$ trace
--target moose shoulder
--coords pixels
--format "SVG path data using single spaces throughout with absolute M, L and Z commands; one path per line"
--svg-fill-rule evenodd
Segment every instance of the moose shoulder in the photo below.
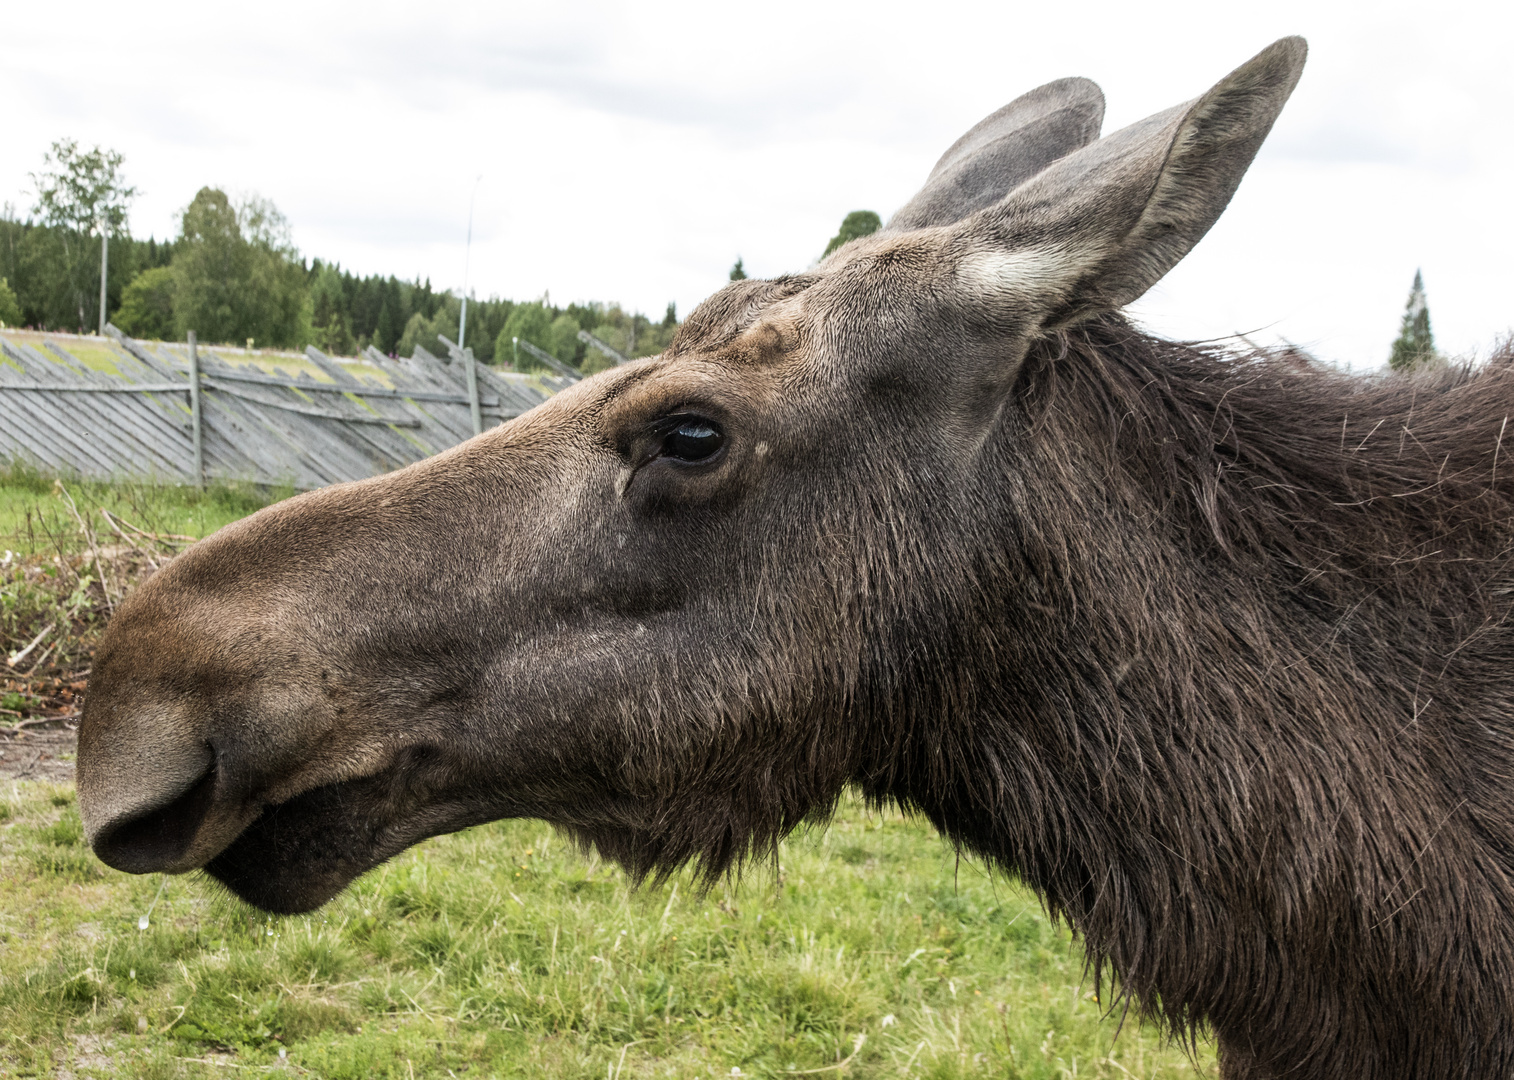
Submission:
M 927 815 L 948 838 L 1024 878 L 1074 925 L 1139 1006 L 1179 1031 L 1209 1026 L 1228 1077 L 1507 1077 L 1514 1068 L 1514 643 L 1510 634 L 1514 464 L 1501 442 L 1514 402 L 1514 358 L 1421 379 L 1352 379 L 1285 355 L 1237 355 L 1145 337 L 1117 314 L 1191 250 L 1223 210 L 1300 74 L 1305 44 L 1281 40 L 1196 100 L 1099 139 L 1102 96 L 1084 79 L 1049 84 L 994 114 L 958 142 L 891 224 L 799 276 L 732 283 L 694 311 L 665 355 L 612 370 L 449 452 L 382 478 L 305 494 L 229 527 L 185 553 L 122 604 L 100 649 L 81 731 L 78 784 L 88 837 L 102 860 L 130 872 L 206 870 L 252 903 L 281 912 L 317 907 L 366 870 L 423 838 L 503 816 L 543 817 L 644 876 L 694 861 L 715 875 L 831 809 L 847 784 Z

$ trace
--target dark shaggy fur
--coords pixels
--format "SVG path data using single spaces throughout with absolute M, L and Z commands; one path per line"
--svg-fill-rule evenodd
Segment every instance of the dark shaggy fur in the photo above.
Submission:
M 1506 351 L 1483 368 L 1408 379 L 1351 379 L 1287 357 L 1228 357 L 1142 338 L 1112 319 L 1033 355 L 1024 372 L 1025 414 L 1008 422 L 1034 461 L 1006 511 L 1013 523 L 1002 569 L 1008 624 L 991 641 L 998 668 L 979 690 L 983 720 L 915 751 L 958 758 L 975 790 L 932 791 L 888 775 L 869 785 L 924 807 L 943 830 L 1041 887 L 1142 1001 L 1178 1027 L 1206 1019 L 1224 1036 L 1227 1075 L 1504 1076 L 1513 1068 L 1514 795 L 1510 543 L 1514 528 L 1514 470 L 1498 462 L 1514 396 L 1514 358 Z

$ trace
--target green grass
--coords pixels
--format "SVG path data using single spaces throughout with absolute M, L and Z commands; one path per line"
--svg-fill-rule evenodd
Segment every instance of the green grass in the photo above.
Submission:
M 206 1076 L 279 1065 L 298 1075 L 332 1078 L 521 1077 L 567 1078 L 848 1076 L 853 1077 L 1174 1077 L 1195 1075 L 1187 1057 L 1132 1021 L 1107 1018 L 1082 974 L 1082 951 L 1024 889 L 957 861 L 930 829 L 894 814 L 873 817 L 849 801 L 829 831 L 805 833 L 784 845 L 779 879 L 769 867 L 735 888 L 700 897 L 683 878 L 661 888 L 629 889 L 619 870 L 580 858 L 541 822 L 502 822 L 429 842 L 371 873 L 320 913 L 273 920 L 230 899 L 205 878 L 130 877 L 102 867 L 84 845 L 70 789 L 28 783 L 0 798 L 0 1074 L 151 1077 Z M 1212 1073 L 1212 1053 L 1201 1047 L 1203 1071 Z
M 293 494 L 292 489 L 270 489 L 254 485 L 215 483 L 202 490 L 187 486 L 156 485 L 148 482 L 102 482 L 71 479 L 58 480 L 20 463 L 0 464 L 0 546 L 24 555 L 80 552 L 86 548 L 76 509 L 104 544 L 116 544 L 109 521 L 99 515 L 100 508 L 147 532 L 200 538 L 268 504 Z M 71 509 L 62 492 L 74 500 Z

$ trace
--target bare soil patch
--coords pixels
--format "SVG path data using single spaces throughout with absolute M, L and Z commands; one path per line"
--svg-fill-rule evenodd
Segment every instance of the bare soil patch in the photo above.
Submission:
M 60 720 L 43 725 L 26 728 L 0 728 L 0 781 L 41 780 L 57 783 L 71 783 L 74 779 L 77 738 L 77 719 Z

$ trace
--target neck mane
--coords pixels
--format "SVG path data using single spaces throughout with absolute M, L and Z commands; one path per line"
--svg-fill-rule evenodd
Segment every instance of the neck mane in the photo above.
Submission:
M 914 701 L 892 738 L 892 764 L 873 771 L 864 788 L 923 810 L 948 837 L 1023 877 L 1085 936 L 1095 974 L 1109 967 L 1138 1007 L 1184 1033 L 1211 1023 L 1230 1060 L 1317 1075 L 1394 1074 L 1404 1061 L 1459 1072 L 1481 1052 L 1487 1067 L 1514 1003 L 1505 986 L 1514 958 L 1514 837 L 1508 828 L 1514 737 L 1509 711 L 1514 644 L 1508 631 L 1514 465 L 1501 441 L 1514 405 L 1514 356 L 1506 351 L 1486 365 L 1411 377 L 1348 377 L 1295 355 L 1242 354 L 1152 339 L 1113 317 L 1073 331 L 1031 353 L 987 459 L 985 481 L 1003 489 L 1002 549 L 984 553 L 972 579 L 993 581 L 1003 619 L 940 626 L 931 701 Z M 964 657 L 943 674 L 940 656 Z

